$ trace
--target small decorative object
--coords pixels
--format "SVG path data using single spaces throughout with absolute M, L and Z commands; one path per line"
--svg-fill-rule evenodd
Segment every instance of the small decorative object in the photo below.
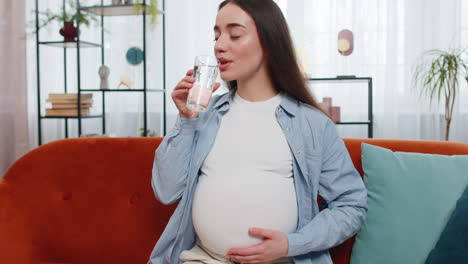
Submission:
M 64 37 L 64 41 L 75 41 L 76 38 L 78 34 L 78 31 L 76 27 L 74 26 L 72 21 L 67 21 L 69 22 L 64 22 L 64 26 L 60 29 L 59 33 Z
M 419 88 L 421 95 L 427 96 L 430 100 L 430 105 L 435 97 L 439 103 L 441 99 L 441 95 L 445 97 L 445 117 L 446 123 L 445 136 L 445 140 L 449 141 L 450 126 L 452 119 L 454 105 L 456 101 L 460 83 L 460 77 L 468 82 L 468 61 L 466 58 L 468 55 L 467 51 L 468 47 L 461 49 L 456 49 L 447 51 L 441 50 L 431 50 L 424 52 L 414 71 L 414 76 L 413 83 L 414 87 Z
M 332 118 L 332 119 L 335 123 L 340 122 L 341 117 L 340 114 L 340 107 L 338 106 L 333 106 L 332 105 L 330 114 Z
M 132 47 L 130 48 L 129 48 L 126 54 L 126 61 L 132 65 L 137 65 L 139 64 L 143 61 L 144 57 L 143 50 L 137 47 Z
M 335 123 L 340 122 L 341 117 L 340 114 L 340 107 L 332 105 L 332 98 L 330 97 L 325 97 L 321 99 L 323 100 L 319 104 L 322 108 L 325 111 L 329 114 L 331 118 Z
M 105 65 L 101 65 L 98 72 L 100 77 L 100 89 L 102 90 L 109 89 L 108 81 L 108 77 L 110 73 L 109 67 L 108 67 Z
M 329 113 L 331 112 L 332 102 L 332 98 L 330 97 L 324 97 L 323 99 L 322 97 L 322 102 L 324 109 Z
M 353 33 L 349 30 L 345 29 L 345 30 L 340 31 L 338 35 L 338 51 L 341 55 L 346 56 L 350 55 L 353 51 L 354 45 L 354 40 Z
M 120 88 L 120 86 L 124 86 L 128 88 L 129 89 L 133 89 L 133 82 L 126 74 L 122 74 L 120 79 L 120 83 L 118 84 L 117 88 Z

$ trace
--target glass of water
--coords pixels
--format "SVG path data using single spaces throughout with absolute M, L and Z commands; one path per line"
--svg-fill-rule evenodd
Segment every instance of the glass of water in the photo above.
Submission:
M 193 111 L 198 112 L 204 112 L 207 110 L 208 106 L 213 90 L 214 85 L 217 77 L 218 71 L 218 63 L 216 57 L 207 55 L 200 55 L 195 57 L 193 78 L 194 76 L 195 80 L 192 88 L 190 89 L 187 100 L 186 107 Z

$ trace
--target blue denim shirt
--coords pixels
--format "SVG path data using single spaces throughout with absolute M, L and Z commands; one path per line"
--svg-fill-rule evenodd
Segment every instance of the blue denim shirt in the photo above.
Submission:
M 367 210 L 367 192 L 360 176 L 354 167 L 343 141 L 337 134 L 334 123 L 325 115 L 315 108 L 285 94 L 276 110 L 276 117 L 285 135 L 293 156 L 293 174 L 298 206 L 298 223 L 296 232 L 287 234 L 289 246 L 287 255 L 293 257 L 294 263 L 305 264 L 332 263 L 328 249 L 341 243 L 356 233 L 364 222 Z M 152 174 L 152 186 L 157 199 L 165 204 L 179 203 L 152 252 L 148 264 L 170 264 L 181 263 L 179 256 L 183 250 L 191 249 L 196 244 L 196 235 L 192 221 L 192 202 L 198 179 L 198 174 L 202 164 L 213 146 L 221 119 L 228 110 L 232 101 L 233 91 L 212 98 L 208 111 L 200 114 L 196 119 L 178 118 L 174 127 L 166 136 L 156 151 Z M 317 195 L 321 195 L 327 203 L 327 208 L 319 212 Z

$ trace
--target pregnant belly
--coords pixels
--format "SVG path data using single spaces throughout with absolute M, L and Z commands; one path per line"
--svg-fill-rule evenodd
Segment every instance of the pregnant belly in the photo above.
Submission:
M 234 248 L 251 246 L 263 241 L 258 237 L 249 236 L 248 231 L 249 227 L 257 227 L 277 230 L 287 233 L 295 231 L 297 224 L 297 204 L 293 178 L 271 177 L 267 176 L 243 179 L 239 177 L 234 180 L 218 179 L 200 176 L 194 197 L 192 211 L 192 217 L 195 230 L 203 245 L 218 254 L 225 255 L 229 249 Z

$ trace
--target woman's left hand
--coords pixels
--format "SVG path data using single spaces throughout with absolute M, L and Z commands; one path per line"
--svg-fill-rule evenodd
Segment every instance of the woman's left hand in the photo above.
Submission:
M 253 236 L 261 237 L 264 241 L 258 244 L 249 247 L 243 248 L 233 248 L 228 251 L 227 256 L 228 257 L 233 260 L 242 263 L 262 263 L 267 262 L 281 258 L 287 256 L 288 250 L 288 241 L 287 237 L 283 232 L 275 230 L 259 228 L 249 228 L 249 234 Z

